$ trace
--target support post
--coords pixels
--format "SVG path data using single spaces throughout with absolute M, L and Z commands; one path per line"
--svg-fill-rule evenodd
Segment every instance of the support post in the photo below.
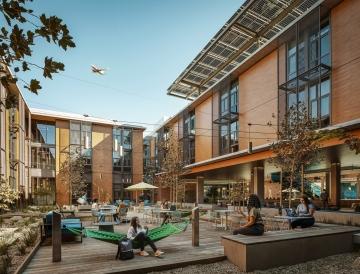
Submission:
M 60 262 L 61 260 L 61 215 L 58 213 L 53 211 L 52 220 L 52 248 L 53 262 Z
M 195 207 L 192 211 L 192 246 L 197 247 L 199 246 L 199 207 Z
M 254 194 L 258 195 L 259 198 L 263 206 L 264 202 L 264 168 L 262 167 L 254 167 L 253 174 L 253 180 Z
M 330 173 L 330 196 L 329 194 L 331 204 L 337 207 L 341 206 L 340 205 L 340 174 L 341 170 L 340 167 L 340 163 L 333 163 L 331 164 Z
M 203 203 L 204 197 L 204 177 L 197 177 L 196 194 L 196 203 L 199 204 Z

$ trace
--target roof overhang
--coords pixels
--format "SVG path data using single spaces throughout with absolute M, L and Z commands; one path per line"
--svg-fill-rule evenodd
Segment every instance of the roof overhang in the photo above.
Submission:
M 261 49 L 266 46 L 299 18 L 321 4 L 324 0 L 280 0 L 276 1 L 272 0 L 247 0 L 226 23 L 172 84 L 168 89 L 168 94 L 174 96 L 190 100 L 195 99 L 216 84 L 250 58 Z

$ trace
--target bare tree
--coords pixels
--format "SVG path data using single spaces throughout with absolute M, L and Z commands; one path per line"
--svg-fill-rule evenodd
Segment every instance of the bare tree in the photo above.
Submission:
M 272 144 L 272 149 L 275 155 L 272 160 L 276 167 L 280 168 L 286 176 L 290 184 L 289 191 L 289 207 L 291 207 L 291 202 L 294 183 L 302 175 L 302 171 L 319 160 L 320 144 L 319 136 L 315 129 L 313 120 L 309 119 L 308 113 L 304 104 L 300 103 L 299 104 L 290 108 L 287 112 L 278 132 L 279 140 Z
M 162 186 L 170 187 L 171 195 L 170 199 L 174 202 L 177 202 L 182 200 L 185 194 L 183 183 L 180 180 L 180 176 L 183 170 L 184 163 L 183 162 L 182 145 L 179 141 L 177 135 L 171 127 L 165 137 L 159 144 L 159 150 L 161 150 L 162 156 L 160 160 L 160 166 L 161 172 L 158 180 Z
M 70 205 L 73 199 L 75 200 L 81 197 L 86 194 L 87 188 L 87 182 L 85 176 L 85 166 L 86 162 L 85 158 L 81 155 L 77 153 L 71 153 L 73 154 L 68 154 L 67 158 L 61 163 L 60 170 L 62 181 L 67 187 L 67 190 L 69 195 Z

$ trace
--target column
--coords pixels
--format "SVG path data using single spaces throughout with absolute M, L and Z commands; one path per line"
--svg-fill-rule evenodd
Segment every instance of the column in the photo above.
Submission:
M 330 200 L 330 204 L 338 207 L 339 205 L 340 207 L 340 174 L 341 170 L 340 167 L 340 163 L 332 163 L 330 169 L 330 190 L 329 194 Z
M 197 177 L 196 192 L 196 204 L 203 203 L 204 199 L 204 177 Z
M 253 193 L 258 195 L 259 198 L 263 205 L 264 199 L 264 167 L 254 167 L 253 172 Z

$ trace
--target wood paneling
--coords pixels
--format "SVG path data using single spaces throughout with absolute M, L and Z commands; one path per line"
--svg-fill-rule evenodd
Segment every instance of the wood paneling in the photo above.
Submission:
M 277 124 L 277 118 L 272 117 L 277 115 L 277 98 L 278 92 L 277 81 L 277 51 L 274 51 L 245 72 L 239 76 L 239 119 L 240 141 L 239 139 L 240 150 L 247 148 L 249 139 L 248 138 L 248 133 L 242 131 L 248 131 L 249 129 L 248 123 L 266 125 L 269 121 L 273 124 Z M 272 127 L 253 125 L 252 124 L 250 138 L 253 144 L 253 147 L 267 143 L 269 143 L 276 135 L 276 129 Z
M 93 150 L 92 165 L 92 191 L 93 199 L 97 199 L 101 202 L 112 201 L 113 192 L 112 189 L 112 184 L 113 180 L 112 175 L 112 151 L 113 147 L 112 142 L 112 126 L 108 126 L 92 124 L 92 146 Z
M 195 141 L 195 162 L 198 162 L 212 158 L 212 98 L 210 97 L 205 101 L 201 104 L 195 108 L 195 126 L 196 130 Z
M 62 205 L 66 205 L 70 203 L 69 196 L 69 191 L 68 180 L 67 176 L 61 171 L 61 166 L 66 160 L 68 156 L 69 146 L 69 121 L 56 120 L 56 125 L 56 200 L 57 204 Z
M 142 181 L 143 179 L 143 131 L 141 130 L 135 130 L 134 128 L 132 136 L 132 154 L 133 174 L 133 183 L 138 183 Z
M 360 67 L 360 62 L 359 58 L 360 54 L 360 1 L 346 0 L 333 9 L 331 13 L 332 47 L 332 124 L 344 122 L 354 119 L 360 118 L 360 79 L 359 75 Z

